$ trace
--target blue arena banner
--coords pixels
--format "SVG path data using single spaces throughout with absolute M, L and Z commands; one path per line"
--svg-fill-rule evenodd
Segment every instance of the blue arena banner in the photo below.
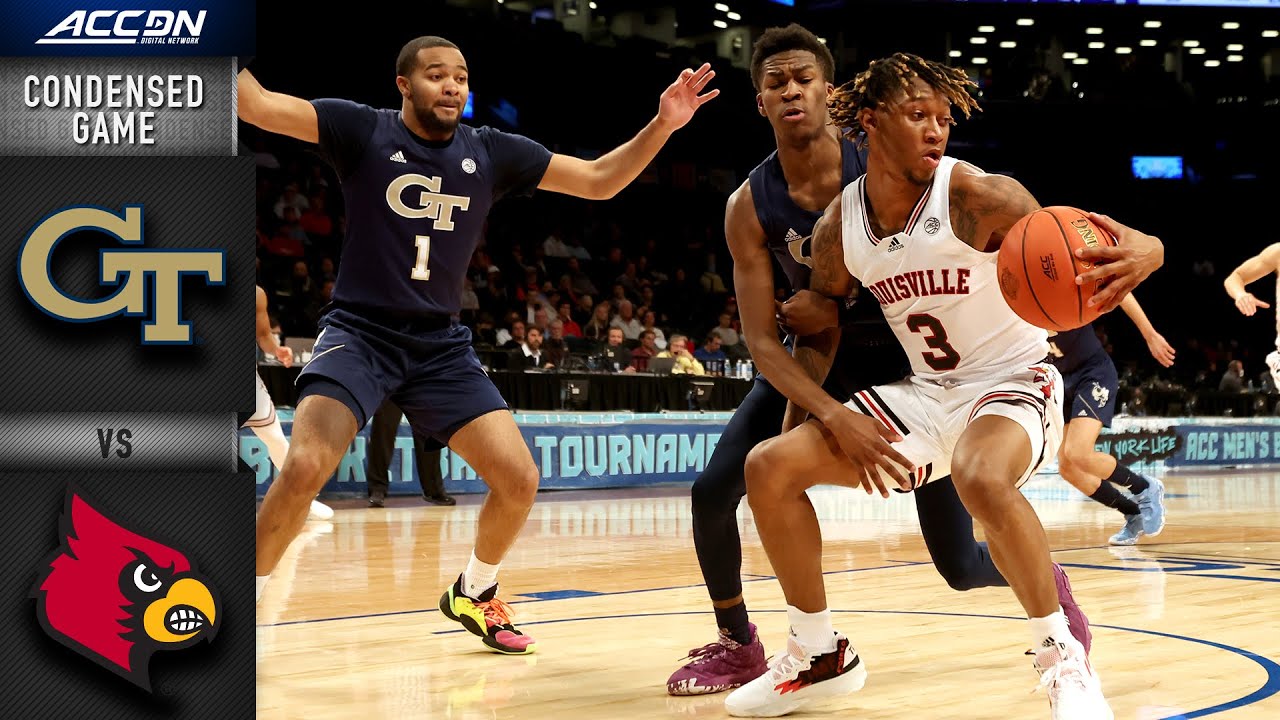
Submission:
M 251 0 L 135 0 L 105 2 L 101 0 L 21 0 L 7 4 L 4 23 L 0 24 L 0 56 L 207 56 L 224 57 L 253 55 L 255 51 L 255 3 Z
M 516 414 L 517 423 L 540 471 L 542 489 L 620 488 L 692 482 L 709 460 L 732 413 L 612 414 L 525 414 Z M 1141 470 L 1256 468 L 1280 465 L 1280 419 L 1250 417 L 1249 422 L 1200 418 L 1117 418 L 1113 428 L 1105 429 L 1096 447 Z M 332 494 L 366 494 L 367 480 L 368 428 L 360 433 L 323 491 Z M 389 487 L 391 494 L 416 494 L 421 492 L 414 461 L 412 436 L 408 424 L 401 422 L 392 457 Z M 485 486 L 463 459 L 445 449 L 441 454 L 440 467 L 447 491 L 454 493 L 485 492 Z M 259 495 L 264 495 L 274 475 L 265 445 L 246 429 L 240 430 L 240 456 L 256 474 Z M 291 429 L 291 413 L 285 409 L 279 412 L 287 436 Z M 1040 474 L 1056 474 L 1056 464 L 1049 463 Z

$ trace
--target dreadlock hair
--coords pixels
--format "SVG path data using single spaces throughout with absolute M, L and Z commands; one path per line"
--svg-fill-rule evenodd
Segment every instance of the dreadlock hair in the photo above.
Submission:
M 968 91 L 968 87 L 976 87 L 976 83 L 968 78 L 963 70 L 907 53 L 896 53 L 890 56 L 872 61 L 866 70 L 835 90 L 829 99 L 828 106 L 831 121 L 848 137 L 859 138 L 859 142 L 865 142 L 865 133 L 858 118 L 861 108 L 874 109 L 887 102 L 899 92 L 909 92 L 912 77 L 917 77 L 944 96 L 968 118 L 973 110 L 982 110 Z
M 750 66 L 750 73 L 754 88 L 759 92 L 764 63 L 769 57 L 783 52 L 795 50 L 809 51 L 814 55 L 826 81 L 833 81 L 835 72 L 833 55 L 828 47 L 811 32 L 796 22 L 784 27 L 773 27 L 766 30 L 754 43 Z
M 412 73 L 417 64 L 419 50 L 442 47 L 458 49 L 457 45 L 450 41 L 438 36 L 421 36 L 409 41 L 403 46 L 397 58 L 396 69 L 397 75 L 407 77 Z

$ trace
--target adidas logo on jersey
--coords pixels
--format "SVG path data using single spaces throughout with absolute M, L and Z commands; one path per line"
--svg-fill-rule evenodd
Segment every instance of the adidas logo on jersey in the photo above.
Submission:
M 402 163 L 407 163 L 404 155 L 402 151 L 397 151 L 389 157 L 390 160 L 395 162 Z
M 784 242 L 788 244 L 801 240 L 802 236 L 793 228 L 789 228 L 784 238 Z
M 897 237 L 893 237 L 891 241 L 888 246 L 888 252 L 892 252 L 903 249 L 904 245 L 901 243 Z

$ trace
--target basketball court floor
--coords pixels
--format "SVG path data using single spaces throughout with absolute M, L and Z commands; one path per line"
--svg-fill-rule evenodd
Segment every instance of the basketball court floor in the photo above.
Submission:
M 283 561 L 258 608 L 258 714 L 259 718 L 639 719 L 725 716 L 722 694 L 691 699 L 667 697 L 664 682 L 690 649 L 714 640 L 714 621 L 694 556 L 687 488 L 543 493 L 499 578 L 521 628 L 539 640 L 539 654 L 527 657 L 497 656 L 435 609 L 440 594 L 462 569 L 472 547 L 479 497 L 464 497 L 455 508 L 429 507 L 416 498 L 392 499 L 387 509 L 366 509 L 362 501 L 338 501 L 332 523 L 311 523 Z M 1056 561 L 1067 567 L 1078 600 L 1094 624 L 1093 660 L 1119 720 L 1170 718 L 1280 719 L 1280 473 L 1167 475 L 1169 518 L 1165 533 L 1131 548 L 1109 548 L 1105 540 L 1118 528 L 1119 514 L 1087 500 L 1055 476 L 1037 476 L 1024 489 L 1046 525 Z M 824 570 L 837 628 L 851 637 L 871 672 L 864 691 L 796 714 L 865 720 L 1049 718 L 1049 710 L 1025 651 L 1027 626 L 1008 588 L 953 592 L 935 572 L 920 538 L 912 497 L 895 495 L 889 501 L 845 489 L 821 488 L 811 493 L 824 530 Z M 784 650 L 785 606 L 744 501 L 742 514 L 746 600 L 770 654 Z

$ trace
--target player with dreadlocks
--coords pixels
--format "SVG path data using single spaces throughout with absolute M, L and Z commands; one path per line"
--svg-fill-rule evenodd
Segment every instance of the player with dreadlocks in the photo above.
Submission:
M 1041 206 L 1015 179 L 984 172 L 944 155 L 956 108 L 967 115 L 976 108 L 963 71 L 902 53 L 878 61 L 831 96 L 831 119 L 849 134 L 865 133 L 868 150 L 867 172 L 834 199 L 813 231 L 811 289 L 833 298 L 864 289 L 875 298 L 912 364 L 912 377 L 858 392 L 840 409 L 814 394 L 813 418 L 800 423 L 801 408 L 788 408 L 785 434 L 758 445 L 747 457 L 747 492 L 760 537 L 787 599 L 791 633 L 788 652 L 771 663 L 769 671 L 728 696 L 725 707 L 734 716 L 775 716 L 790 712 L 809 700 L 856 691 L 865 683 L 866 669 L 848 638 L 833 629 L 822 577 L 820 527 L 805 491 L 819 483 L 860 487 L 887 497 L 886 480 L 907 492 L 949 473 L 966 508 L 984 527 L 992 556 L 1029 617 L 1035 659 L 1055 720 L 1106 720 L 1113 717 L 1081 642 L 1072 637 L 1057 594 L 1047 538 L 1037 516 L 1018 488 L 1056 453 L 1062 434 L 1062 384 L 1056 368 L 1044 361 L 1049 351 L 1046 331 L 1020 320 L 1004 301 L 996 277 L 996 251 L 1012 224 Z M 1086 251 L 1085 257 L 1103 264 L 1080 277 L 1083 282 L 1111 278 L 1101 305 L 1109 309 L 1163 262 L 1163 246 L 1157 239 L 1096 215 L 1091 218 L 1120 239 L 1111 252 Z M 841 328 L 798 340 L 795 358 L 821 383 L 831 367 Z M 828 423 L 841 423 L 843 432 L 833 435 Z

